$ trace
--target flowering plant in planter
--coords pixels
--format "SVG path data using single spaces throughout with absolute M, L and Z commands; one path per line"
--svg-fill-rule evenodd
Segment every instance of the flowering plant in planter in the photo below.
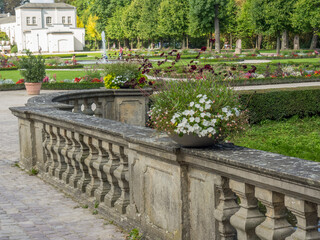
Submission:
M 217 142 L 222 140 L 231 133 L 235 132 L 239 132 L 245 129 L 247 124 L 247 116 L 246 111 L 241 111 L 239 106 L 237 94 L 226 84 L 217 84 L 211 79 L 206 79 L 202 80 L 176 81 L 166 82 L 163 90 L 151 96 L 153 106 L 149 112 L 152 127 L 160 131 L 164 131 L 170 135 L 177 135 L 181 137 L 188 135 L 193 135 L 199 138 L 209 138 Z
M 21 74 L 24 78 L 26 83 L 37 83 L 42 82 L 45 76 L 46 76 L 45 63 L 45 59 L 40 55 L 35 56 L 29 51 L 27 51 L 27 55 L 26 57 L 22 57 L 19 62 L 19 66 Z

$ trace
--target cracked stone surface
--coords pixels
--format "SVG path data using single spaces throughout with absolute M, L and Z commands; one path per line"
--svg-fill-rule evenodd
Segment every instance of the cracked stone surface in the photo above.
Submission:
M 30 240 L 37 239 L 45 240 L 49 239 L 60 240 L 80 240 L 84 239 L 93 240 L 103 239 L 118 240 L 125 239 L 125 236 L 120 229 L 113 225 L 107 220 L 103 219 L 98 215 L 93 215 L 91 210 L 83 208 L 76 202 L 35 176 L 30 176 L 13 165 L 19 160 L 18 119 L 11 114 L 8 108 L 16 106 L 23 106 L 29 97 L 25 91 L 4 91 L 0 93 L 0 197 L 0 240 Z M 41 91 L 42 94 L 54 91 Z

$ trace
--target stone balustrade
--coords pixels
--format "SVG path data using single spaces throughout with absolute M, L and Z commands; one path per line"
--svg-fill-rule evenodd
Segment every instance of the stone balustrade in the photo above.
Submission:
M 103 97 L 95 97 L 90 92 L 87 98 L 83 92 L 78 100 L 76 94 L 64 93 L 57 96 L 48 96 L 37 102 L 34 98 L 26 107 L 11 108 L 12 113 L 19 118 L 21 157 L 20 164 L 28 170 L 36 167 L 39 171 L 39 176 L 80 201 L 93 207 L 99 205 L 97 211 L 127 229 L 138 228 L 144 233 L 147 239 L 162 239 L 201 240 L 218 239 L 231 240 L 235 239 L 244 240 L 251 239 L 280 240 L 320 239 L 318 228 L 320 211 L 320 163 L 300 159 L 226 144 L 204 149 L 181 148 L 165 135 L 159 135 L 154 130 L 141 126 L 136 126 L 109 119 L 95 117 L 90 115 L 101 115 L 87 111 L 88 107 L 82 108 L 80 115 L 79 104 L 88 105 L 103 102 L 98 111 L 103 112 L 102 116 L 108 115 Z M 45 103 L 45 107 L 38 102 Z

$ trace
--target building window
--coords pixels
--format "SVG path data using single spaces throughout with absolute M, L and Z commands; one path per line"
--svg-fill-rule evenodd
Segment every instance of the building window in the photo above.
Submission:
M 50 17 L 46 17 L 46 23 L 47 25 L 52 24 L 52 18 Z
M 36 17 L 32 17 L 32 24 L 34 24 L 35 26 L 36 22 Z
M 62 23 L 65 24 L 66 22 L 66 18 L 64 17 L 62 17 Z
M 30 25 L 31 24 L 31 20 L 30 17 L 27 17 L 26 20 L 27 25 Z
M 71 24 L 71 17 L 69 15 L 68 20 L 68 24 Z

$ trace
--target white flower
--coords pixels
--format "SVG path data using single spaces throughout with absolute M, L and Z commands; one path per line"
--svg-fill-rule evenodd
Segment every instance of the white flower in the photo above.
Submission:
M 202 113 L 204 111 L 203 107 L 200 107 L 199 109 Z
M 208 113 L 205 113 L 207 117 L 211 117 L 211 113 L 207 112 Z
M 197 97 L 198 98 L 200 98 L 204 95 L 201 94 L 200 93 Z
M 175 124 L 176 123 L 176 119 L 174 118 L 172 118 L 171 121 L 171 123 Z
M 223 112 L 227 113 L 228 111 L 228 107 L 224 107 L 223 109 L 222 107 L 222 112 Z
M 200 108 L 200 104 L 195 104 L 195 106 L 196 108 Z
M 207 99 L 207 95 L 203 95 L 203 98 L 204 100 Z
M 207 110 L 211 108 L 211 105 L 209 104 L 205 104 L 205 109 Z
M 203 120 L 203 126 L 207 127 L 208 125 L 209 127 L 210 122 L 206 120 Z
M 196 117 L 195 120 L 195 122 L 199 123 L 200 122 L 200 118 L 198 117 Z
M 195 114 L 194 110 L 190 110 L 189 113 L 190 116 L 193 116 Z
M 199 103 L 205 103 L 205 99 L 203 98 L 202 97 L 199 101 Z
M 200 115 L 203 119 L 206 115 L 206 113 L 201 113 Z
M 195 118 L 194 117 L 190 117 L 189 120 L 190 122 L 194 122 Z
M 189 106 L 192 107 L 193 107 L 195 103 L 194 102 L 190 102 Z

